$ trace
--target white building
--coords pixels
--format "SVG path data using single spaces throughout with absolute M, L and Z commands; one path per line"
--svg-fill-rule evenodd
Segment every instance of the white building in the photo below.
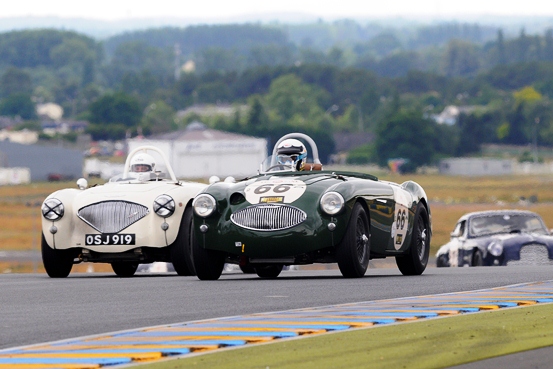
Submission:
M 262 162 L 267 156 L 267 143 L 266 139 L 209 129 L 201 123 L 193 122 L 184 130 L 142 138 L 136 138 L 127 140 L 129 152 L 142 145 L 152 145 L 157 147 L 165 153 L 177 177 L 182 178 L 208 178 L 214 174 L 222 179 L 227 176 L 242 177 L 256 174 Z
M 514 174 L 515 161 L 510 159 L 478 158 L 448 158 L 440 161 L 439 168 L 439 172 L 442 174 L 451 175 L 474 176 L 507 175 Z
M 12 142 L 23 144 L 35 144 L 38 140 L 38 132 L 34 131 L 31 131 L 27 129 L 25 129 L 18 131 L 4 130 L 0 130 L 0 140 L 6 140 Z

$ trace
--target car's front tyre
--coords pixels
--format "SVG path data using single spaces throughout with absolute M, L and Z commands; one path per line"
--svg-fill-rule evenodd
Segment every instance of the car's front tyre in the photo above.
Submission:
M 170 247 L 170 254 L 172 263 L 178 275 L 183 276 L 191 276 L 195 275 L 195 271 L 192 259 L 191 238 L 193 210 L 190 206 L 184 212 L 177 237 L 175 241 Z
M 442 254 L 436 257 L 436 266 L 439 267 L 449 267 L 449 263 L 447 255 Z
M 407 254 L 400 256 L 396 256 L 396 264 L 403 275 L 418 275 L 422 274 L 426 267 L 428 262 L 430 246 L 430 234 L 429 219 L 427 211 L 423 204 L 419 202 L 415 213 L 413 229 L 410 246 Z
M 482 266 L 483 266 L 484 262 L 482 251 L 479 249 L 475 249 L 473 252 L 471 263 L 471 266 L 475 267 Z
M 347 278 L 358 278 L 363 277 L 368 267 L 370 252 L 370 235 L 368 218 L 364 208 L 357 202 L 353 208 L 349 223 L 343 239 L 336 249 L 336 258 L 340 270 L 343 276 Z
M 138 267 L 138 263 L 128 262 L 112 262 L 111 265 L 113 270 L 118 277 L 125 278 L 133 277 Z
M 65 278 L 70 274 L 73 264 L 74 257 L 72 250 L 57 250 L 50 247 L 47 243 L 43 234 L 41 234 L 41 249 L 43 264 L 48 276 L 52 278 Z
M 193 227 L 192 226 L 191 240 L 192 254 L 192 258 L 197 277 L 201 280 L 217 280 L 221 276 L 225 262 L 225 254 L 219 251 L 206 249 L 202 248 L 195 236 Z

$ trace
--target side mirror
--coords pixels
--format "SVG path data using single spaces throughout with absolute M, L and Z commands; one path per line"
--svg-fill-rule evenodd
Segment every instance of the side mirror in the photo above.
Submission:
M 88 181 L 84 178 L 80 178 L 76 183 L 78 188 L 81 190 L 88 188 Z
M 211 176 L 209 179 L 209 184 L 213 184 L 219 182 L 220 180 L 221 179 L 217 176 Z

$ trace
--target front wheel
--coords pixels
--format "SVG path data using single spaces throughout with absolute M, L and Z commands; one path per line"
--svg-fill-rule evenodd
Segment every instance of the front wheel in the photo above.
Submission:
M 269 265 L 257 266 L 255 267 L 255 271 L 260 278 L 270 279 L 274 279 L 278 277 L 283 269 L 283 265 L 281 264 L 267 264 Z
M 370 235 L 368 219 L 364 209 L 358 202 L 354 206 L 346 232 L 343 239 L 336 249 L 336 257 L 340 271 L 345 278 L 358 278 L 363 277 L 368 267 L 370 252 Z
M 477 267 L 478 266 L 483 266 L 483 255 L 481 250 L 479 249 L 475 249 L 473 252 L 471 263 L 471 266 Z
M 170 247 L 170 252 L 171 260 L 176 272 L 180 276 L 191 276 L 195 275 L 194 265 L 192 260 L 191 239 L 191 229 L 192 225 L 193 211 L 191 207 L 188 207 L 184 212 L 177 237 L 175 241 Z
M 217 280 L 221 276 L 225 262 L 225 254 L 219 251 L 205 249 L 201 247 L 197 239 L 196 239 L 194 230 L 192 226 L 191 243 L 192 241 L 192 258 L 197 277 L 201 280 Z
M 63 278 L 67 277 L 70 273 L 73 265 L 73 254 L 71 250 L 57 250 L 50 247 L 47 243 L 43 234 L 41 236 L 41 249 L 43 264 L 46 271 L 49 277 L 54 278 Z
M 415 214 L 413 227 L 410 246 L 407 254 L 396 257 L 396 264 L 403 275 L 421 275 L 427 266 L 429 256 L 430 244 L 430 230 L 428 214 L 426 209 L 422 203 L 419 203 Z
M 117 276 L 123 278 L 133 277 L 138 267 L 138 263 L 126 262 L 112 262 L 111 265 L 113 270 Z

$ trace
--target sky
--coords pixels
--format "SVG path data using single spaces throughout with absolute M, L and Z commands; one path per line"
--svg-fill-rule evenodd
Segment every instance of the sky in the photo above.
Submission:
M 279 0 L 275 1 L 253 0 L 160 0 L 149 1 L 137 0 L 94 0 L 90 1 L 60 0 L 16 0 L 14 1 L 4 1 L 0 10 L 0 18 L 30 16 L 55 16 L 63 18 L 82 18 L 113 21 L 141 18 L 158 18 L 165 17 L 222 19 L 243 16 L 291 13 L 300 13 L 325 19 L 348 18 L 379 18 L 400 16 L 409 18 L 418 17 L 447 18 L 459 16 L 497 15 L 502 16 L 553 16 L 553 0 L 500 1 L 494 0 L 365 0 Z

